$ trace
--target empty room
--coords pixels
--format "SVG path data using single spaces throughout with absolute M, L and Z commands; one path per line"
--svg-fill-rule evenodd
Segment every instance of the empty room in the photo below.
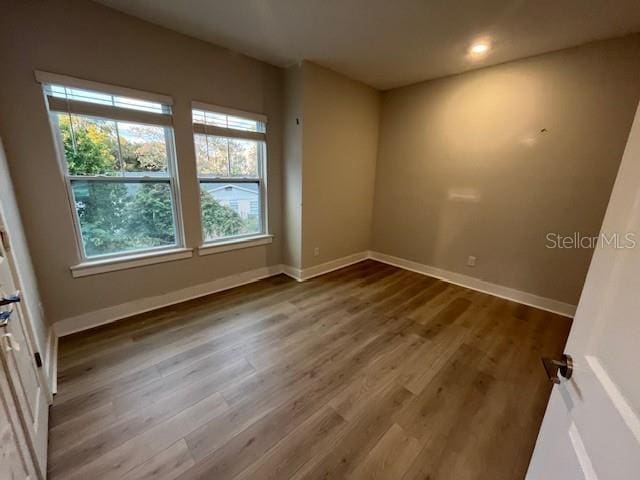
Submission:
M 312 480 L 640 480 L 640 36 L 640 3 L 636 0 L 503 0 L 446 2 L 442 0 L 0 0 L 0 480 Z

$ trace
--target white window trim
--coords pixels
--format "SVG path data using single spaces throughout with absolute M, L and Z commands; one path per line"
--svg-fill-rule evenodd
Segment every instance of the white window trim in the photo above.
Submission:
M 208 243 L 199 247 L 198 248 L 198 255 L 203 256 L 231 251 L 270 244 L 273 242 L 274 235 L 270 234 L 261 234 L 247 237 L 231 238 L 215 243 Z
M 246 132 L 241 130 L 229 129 L 194 123 L 192 118 L 193 137 L 195 143 L 195 134 L 214 135 L 232 138 L 250 139 L 263 143 L 261 158 L 258 163 L 259 173 L 258 178 L 228 177 L 216 177 L 201 175 L 196 172 L 199 190 L 202 182 L 217 183 L 238 183 L 243 182 L 258 183 L 260 196 L 262 225 L 260 233 L 239 237 L 223 237 L 219 239 L 205 241 L 202 223 L 202 211 L 199 204 L 201 244 L 198 249 L 199 255 L 205 255 L 254 246 L 256 245 L 237 246 L 248 243 L 252 243 L 252 239 L 269 239 L 269 241 L 255 244 L 260 245 L 272 242 L 273 235 L 269 233 L 268 208 L 268 178 L 267 171 L 268 145 L 266 132 Z M 209 112 L 220 113 L 254 120 L 264 123 L 266 127 L 268 123 L 267 115 L 249 112 L 197 101 L 192 101 L 191 110 L 203 110 Z
M 119 265 L 133 258 L 144 257 L 165 257 L 164 261 L 179 259 L 167 254 L 186 251 L 193 251 L 185 247 L 186 243 L 183 220 L 175 141 L 175 134 L 172 123 L 172 115 L 150 114 L 159 117 L 169 117 L 171 121 L 151 122 L 140 121 L 139 116 L 147 113 L 135 110 L 117 109 L 125 114 L 113 120 L 118 120 L 160 125 L 171 129 L 171 137 L 167 176 L 155 178 L 142 175 L 128 177 L 124 180 L 120 177 L 83 176 L 79 178 L 68 173 L 64 151 L 59 132 L 53 121 L 52 115 L 58 113 L 50 107 L 49 100 L 54 98 L 47 95 L 43 90 L 43 96 L 50 119 L 50 123 L 62 178 L 66 185 L 67 196 L 73 220 L 76 245 L 80 263 L 70 268 L 74 277 L 90 275 L 95 273 L 81 273 L 85 270 L 97 273 L 113 270 L 106 269 L 106 264 Z M 173 195 L 174 213 L 174 226 L 177 244 L 165 247 L 154 247 L 137 250 L 130 254 L 126 252 L 110 254 L 103 257 L 89 257 L 85 256 L 81 230 L 72 189 L 72 177 L 76 179 L 114 181 L 152 181 L 160 183 L 165 182 L 169 184 Z M 120 95 L 169 105 L 173 105 L 173 98 L 163 95 L 147 92 L 41 71 L 35 71 L 35 79 L 43 85 L 50 84 L 87 89 L 112 95 Z M 100 105 L 87 105 L 89 109 L 100 109 Z M 114 270 L 133 267 L 125 266 Z
M 190 258 L 193 256 L 193 248 L 174 248 L 172 249 L 153 252 L 137 253 L 129 255 L 100 260 L 93 260 L 80 263 L 71 267 L 72 276 L 76 278 L 99 274 L 167 262 Z

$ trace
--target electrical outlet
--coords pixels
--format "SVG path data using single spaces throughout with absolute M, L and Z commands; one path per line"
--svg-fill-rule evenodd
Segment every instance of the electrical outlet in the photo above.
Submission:
M 314 250 L 314 255 L 315 257 L 319 256 L 320 252 L 320 251 L 319 247 L 315 247 Z
M 467 262 L 467 266 L 472 267 L 474 267 L 476 264 L 476 257 L 474 256 L 469 256 Z

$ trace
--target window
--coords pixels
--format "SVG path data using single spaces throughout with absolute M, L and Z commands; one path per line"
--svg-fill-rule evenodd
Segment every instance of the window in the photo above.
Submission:
M 121 256 L 127 254 L 174 248 L 183 244 L 176 190 L 176 166 L 172 121 L 171 100 L 163 97 L 155 100 L 152 94 L 127 91 L 125 95 L 86 81 L 91 88 L 80 87 L 76 84 L 62 84 L 43 81 L 43 87 L 52 123 L 57 139 L 79 239 L 82 259 L 98 259 Z
M 266 145 L 266 117 L 256 114 L 228 110 L 223 108 L 194 103 L 192 112 L 197 168 L 200 191 L 202 232 L 204 243 L 258 235 L 266 233 Z

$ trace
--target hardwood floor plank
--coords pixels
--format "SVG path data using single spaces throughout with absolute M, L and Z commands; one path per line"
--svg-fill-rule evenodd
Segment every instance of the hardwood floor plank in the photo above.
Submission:
M 571 322 L 563 317 L 369 260 L 300 283 L 278 276 L 76 334 L 60 342 L 58 393 L 51 410 L 48 476 L 53 479 L 254 479 L 369 478 L 392 479 L 516 479 L 524 476 L 551 388 L 540 364 L 540 356 L 561 354 Z
M 239 360 L 229 361 L 223 363 L 216 359 L 208 358 L 189 369 L 177 372 L 171 376 L 163 378 L 131 393 L 117 397 L 113 400 L 114 410 L 117 416 L 121 417 L 130 412 L 144 408 L 162 401 L 166 397 L 170 396 L 172 392 L 189 390 L 198 385 L 206 385 L 211 391 L 220 392 L 227 386 L 249 376 L 254 373 L 254 368 L 241 356 Z
M 113 404 L 109 401 L 108 403 L 89 410 L 85 413 L 79 413 L 75 416 L 71 417 L 69 421 L 51 428 L 49 434 L 49 455 L 53 457 L 57 456 L 62 450 L 68 449 L 73 446 L 94 435 L 98 431 L 102 430 L 116 422 L 117 418 L 114 411 Z
M 62 450 L 59 455 L 51 455 L 51 459 L 49 472 L 53 479 L 59 474 L 63 477 L 66 472 L 93 461 L 124 442 L 169 419 L 191 406 L 212 395 L 217 393 L 217 383 L 206 380 L 192 384 L 189 389 L 175 391 L 160 401 L 146 406 L 118 419 L 115 423 L 104 429 L 97 430 L 94 435 L 68 449 Z
M 439 429 L 446 429 L 460 415 L 460 411 L 470 407 L 469 401 L 481 397 L 488 387 L 487 386 L 492 380 L 490 376 L 475 369 L 475 365 L 484 354 L 473 347 L 463 344 L 427 386 L 403 409 L 394 415 L 395 421 L 410 435 L 421 440 L 426 440 Z
M 458 297 L 452 301 L 432 318 L 428 320 L 425 324 L 415 327 L 413 331 L 417 334 L 428 339 L 432 339 L 438 336 L 469 308 L 471 303 L 468 299 Z
M 95 355 L 102 355 L 105 351 L 120 347 L 125 343 L 132 344 L 134 339 L 144 338 L 146 334 L 152 334 L 164 330 L 182 328 L 192 322 L 196 322 L 206 317 L 210 317 L 219 312 L 224 311 L 240 301 L 244 305 L 253 304 L 280 292 L 290 292 L 291 286 L 285 276 L 279 276 L 214 294 L 215 302 L 211 302 L 212 296 L 201 297 L 178 305 L 173 305 L 157 310 L 137 315 L 112 323 L 97 327 L 87 332 L 83 332 L 63 337 L 60 341 L 60 360 L 63 365 L 73 365 L 78 360 L 82 361 Z M 182 322 L 175 323 L 175 315 L 180 315 Z
M 387 480 L 400 479 L 419 453 L 421 449 L 421 445 L 419 441 L 407 435 L 399 425 L 394 423 L 370 452 L 364 460 L 348 478 L 356 480 Z
M 76 388 L 70 385 L 61 386 L 54 399 L 54 406 L 52 410 L 50 424 L 54 426 L 83 413 L 90 409 L 109 403 L 112 397 L 137 389 L 161 377 L 156 365 L 153 365 L 145 369 L 131 372 L 105 383 L 98 383 L 93 381 L 90 371 L 85 374 L 84 387 Z
M 392 384 L 380 394 L 368 400 L 368 407 L 363 409 L 358 418 L 350 422 L 343 437 L 334 446 L 329 453 L 317 461 L 312 461 L 312 467 L 303 469 L 296 474 L 294 478 L 302 480 L 344 478 L 356 469 L 364 460 L 393 423 L 391 419 L 393 414 L 411 399 L 414 395 L 402 387 Z
M 337 437 L 346 426 L 345 419 L 328 406 L 320 410 L 279 442 L 256 462 L 236 476 L 235 480 L 251 480 L 255 479 L 268 480 L 277 480 L 290 478 L 306 463 L 315 457 L 318 452 L 326 451 L 328 447 Z
M 320 408 L 338 391 L 346 386 L 352 377 L 376 355 L 388 348 L 393 348 L 392 336 L 379 336 L 341 361 L 335 361 L 324 369 L 316 366 L 318 373 L 305 378 L 299 387 L 300 393 L 295 396 L 280 396 L 285 402 L 240 432 L 229 432 L 229 439 L 221 446 L 220 441 L 225 437 L 220 434 L 226 430 L 217 422 L 213 422 L 188 437 L 186 442 L 198 464 L 196 476 L 187 478 L 232 478 L 257 459 L 298 425 Z M 226 423 L 223 417 L 220 422 Z
M 368 365 L 368 368 L 355 377 L 346 388 L 336 395 L 330 400 L 329 405 L 334 409 L 344 418 L 350 421 L 357 417 L 362 407 L 367 404 L 368 399 L 379 394 L 379 392 L 402 376 L 402 369 L 406 361 L 412 361 L 413 353 L 419 350 L 424 343 L 422 339 L 410 338 L 399 343 L 397 347 L 385 354 L 378 355 L 376 359 Z
M 180 440 L 126 474 L 127 480 L 173 480 L 196 463 L 191 456 L 184 440 Z
M 99 478 L 103 480 L 118 479 L 123 478 L 130 471 L 168 448 L 177 441 L 182 439 L 200 425 L 207 422 L 216 417 L 224 414 L 229 409 L 220 394 L 213 394 L 136 436 L 116 446 L 96 459 L 77 468 L 73 468 L 65 473 L 64 478 L 71 480 L 78 480 L 90 478 Z

